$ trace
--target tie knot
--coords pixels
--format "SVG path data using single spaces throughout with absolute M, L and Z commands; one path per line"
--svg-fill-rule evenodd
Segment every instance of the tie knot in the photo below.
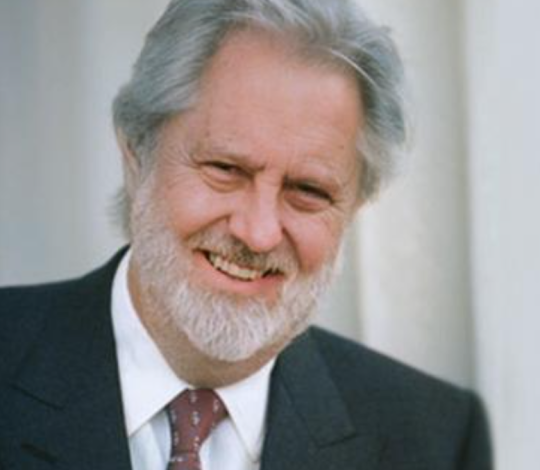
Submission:
M 168 412 L 171 426 L 172 450 L 172 454 L 173 458 L 188 454 L 198 454 L 200 448 L 210 433 L 227 414 L 223 403 L 214 391 L 206 389 L 201 389 L 197 390 L 187 390 L 183 392 L 170 403 L 168 407 Z

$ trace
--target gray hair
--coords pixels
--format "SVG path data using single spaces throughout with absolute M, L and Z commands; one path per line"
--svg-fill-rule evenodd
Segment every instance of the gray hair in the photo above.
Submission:
M 365 120 L 358 144 L 358 154 L 362 164 L 359 199 L 367 200 L 377 193 L 391 178 L 400 166 L 401 150 L 406 138 L 406 120 L 402 93 L 403 87 L 403 67 L 395 46 L 387 28 L 376 25 L 366 17 L 353 0 L 172 0 L 163 15 L 148 35 L 144 46 L 134 67 L 131 79 L 119 92 L 113 103 L 114 126 L 123 133 L 130 148 L 134 151 L 140 167 L 146 171 L 152 166 L 154 150 L 162 125 L 173 116 L 185 111 L 194 105 L 201 77 L 206 67 L 227 34 L 236 29 L 248 27 L 270 31 L 293 39 L 310 58 L 332 65 L 352 70 L 357 80 L 363 103 Z M 124 190 L 121 216 L 126 229 L 131 205 L 128 196 Z

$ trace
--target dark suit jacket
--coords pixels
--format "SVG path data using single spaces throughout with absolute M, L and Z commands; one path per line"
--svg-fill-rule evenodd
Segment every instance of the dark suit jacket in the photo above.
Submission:
M 280 355 L 273 373 L 261 470 L 487 470 L 491 468 L 489 446 L 484 416 L 474 395 L 443 383 L 322 330 L 313 328 L 299 338 Z M 104 267 L 80 279 L 50 285 L 0 290 L 0 470 L 128 470 L 130 465 L 110 314 L 111 284 L 120 254 Z

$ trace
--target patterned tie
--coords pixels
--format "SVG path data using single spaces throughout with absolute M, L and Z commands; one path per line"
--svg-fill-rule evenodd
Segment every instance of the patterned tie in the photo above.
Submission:
M 227 414 L 225 407 L 219 398 L 212 390 L 202 389 L 198 390 L 187 390 L 183 392 L 169 404 L 167 409 L 171 430 L 171 439 L 172 443 L 170 460 L 167 470 L 201 470 L 199 451 L 203 443 L 210 433 Z

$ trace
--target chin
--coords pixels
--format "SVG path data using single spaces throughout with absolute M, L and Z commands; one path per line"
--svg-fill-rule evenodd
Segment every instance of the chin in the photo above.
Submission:
M 303 301 L 286 302 L 282 299 L 271 306 L 265 301 L 241 298 L 229 294 L 215 293 L 191 287 L 186 283 L 177 284 L 174 295 L 168 288 L 168 297 L 162 299 L 160 312 L 164 315 L 164 324 L 185 334 L 194 347 L 204 355 L 212 359 L 227 362 L 236 362 L 248 360 L 262 351 L 281 348 L 308 327 L 312 322 L 317 301 L 312 295 L 309 299 L 304 297 Z

